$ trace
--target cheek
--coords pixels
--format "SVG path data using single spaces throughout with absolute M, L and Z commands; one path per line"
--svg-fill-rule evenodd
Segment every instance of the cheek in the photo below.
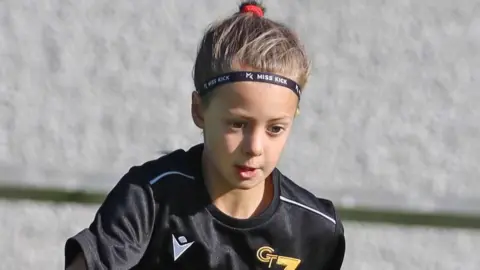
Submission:
M 221 155 L 230 154 L 234 152 L 239 146 L 241 142 L 241 136 L 237 133 L 229 133 L 226 126 L 222 122 L 218 121 L 206 121 L 205 130 L 205 142 L 209 147 L 215 155 Z
M 273 166 L 276 166 L 276 164 L 279 160 L 284 149 L 289 134 L 287 133 L 283 136 L 271 141 L 268 148 L 267 155 L 267 162 Z
M 279 145 L 274 145 L 276 146 L 270 147 L 270 148 L 267 155 L 267 159 L 269 164 L 271 164 L 275 165 L 278 161 L 280 157 L 283 147 Z

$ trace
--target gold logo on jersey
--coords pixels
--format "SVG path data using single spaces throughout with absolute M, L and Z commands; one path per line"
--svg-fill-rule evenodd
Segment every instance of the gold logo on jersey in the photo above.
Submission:
M 301 261 L 300 259 L 290 257 L 282 256 L 279 255 L 274 253 L 274 249 L 270 247 L 266 246 L 263 246 L 258 249 L 256 254 L 259 261 L 264 263 L 268 263 L 268 267 L 271 268 L 273 263 L 279 266 L 284 266 L 284 270 L 295 270 L 300 265 Z

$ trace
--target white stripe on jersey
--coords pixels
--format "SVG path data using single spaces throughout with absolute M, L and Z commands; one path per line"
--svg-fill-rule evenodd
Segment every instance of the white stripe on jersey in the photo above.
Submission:
M 152 185 L 159 181 L 161 179 L 167 176 L 174 174 L 180 175 L 188 178 L 193 180 L 196 179 L 192 176 L 185 174 L 181 172 L 175 171 L 169 171 L 164 173 L 163 173 L 160 175 L 151 180 L 150 179 L 150 184 Z
M 304 205 L 300 203 L 286 198 L 282 196 L 280 196 L 280 199 L 285 202 L 287 202 L 294 205 L 298 206 L 305 209 L 322 216 L 330 221 L 335 224 L 336 224 L 336 221 L 332 218 L 325 214 L 308 206 Z

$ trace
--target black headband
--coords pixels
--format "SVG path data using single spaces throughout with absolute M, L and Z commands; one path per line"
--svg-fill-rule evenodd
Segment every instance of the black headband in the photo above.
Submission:
M 199 94 L 202 96 L 208 93 L 218 86 L 229 83 L 247 81 L 263 82 L 277 85 L 286 87 L 293 91 L 300 99 L 300 86 L 295 82 L 285 77 L 280 76 L 272 73 L 258 72 L 250 72 L 242 71 L 240 72 L 235 72 L 223 74 L 216 77 L 210 79 L 204 83 L 203 88 L 198 90 Z

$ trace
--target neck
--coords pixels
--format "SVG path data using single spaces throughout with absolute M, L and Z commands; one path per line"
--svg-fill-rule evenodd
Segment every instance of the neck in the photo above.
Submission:
M 225 214 L 238 219 L 246 219 L 254 216 L 262 212 L 269 205 L 273 198 L 273 182 L 270 175 L 264 182 L 252 188 L 248 189 L 235 189 L 228 185 L 226 181 L 223 180 L 218 172 L 211 166 L 209 162 L 202 162 L 205 164 L 204 169 L 204 177 L 206 186 L 213 203 L 216 207 L 218 209 Z
M 267 180 L 264 185 L 260 184 L 257 187 L 247 190 L 232 189 L 232 190 L 225 192 L 219 196 L 216 196 L 212 198 L 214 204 L 219 210 L 228 215 L 235 218 L 240 219 L 246 219 L 255 216 L 259 213 L 263 211 L 269 204 L 270 200 L 265 197 L 266 186 Z M 214 193 L 213 189 L 209 189 Z

